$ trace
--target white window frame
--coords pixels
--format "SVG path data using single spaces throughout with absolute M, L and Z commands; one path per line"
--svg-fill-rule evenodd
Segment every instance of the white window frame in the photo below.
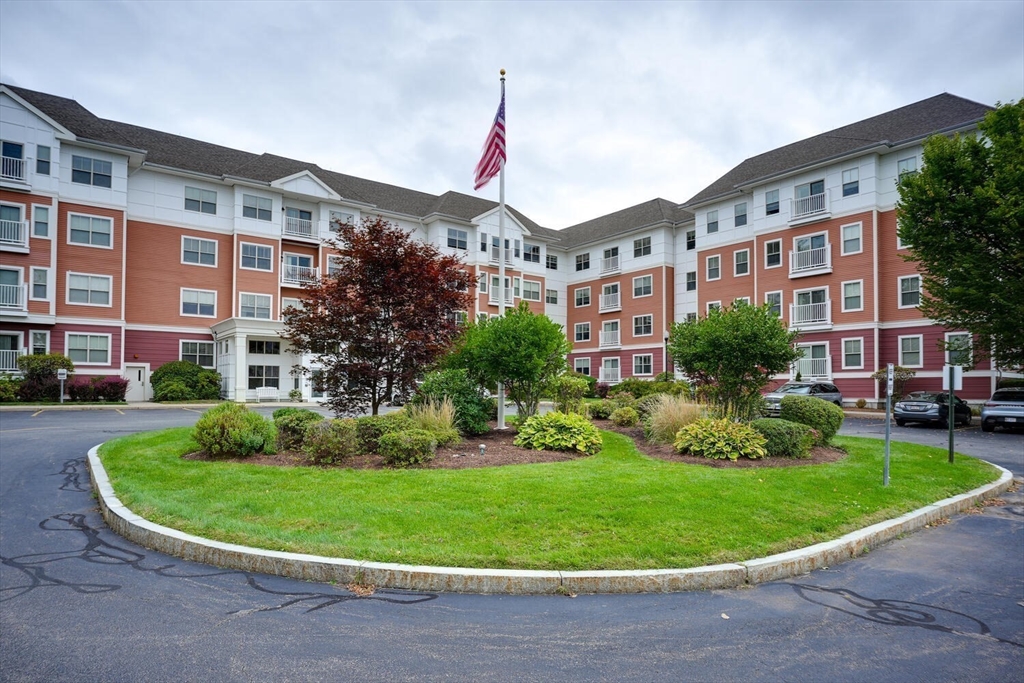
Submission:
M 684 276 L 684 291 L 689 292 L 693 291 L 694 293 L 698 288 L 698 275 L 697 271 L 687 271 Z M 691 281 L 690 276 L 693 276 Z M 693 286 L 691 287 L 691 282 Z
M 590 252 L 575 255 L 575 271 L 580 272 L 590 269 Z
M 919 308 L 922 295 L 922 286 L 921 277 L 918 273 L 913 275 L 901 276 L 898 277 L 897 292 L 897 301 L 899 309 L 914 309 Z M 917 280 L 918 286 L 917 292 L 918 294 L 918 303 L 910 305 L 903 305 L 903 289 L 902 285 L 904 280 L 913 280 Z
M 242 218 L 249 220 L 257 220 L 265 222 L 273 222 L 273 199 L 256 195 L 242 193 Z M 255 200 L 255 206 L 250 208 L 255 208 L 256 212 L 256 216 L 245 216 L 246 202 L 250 198 Z M 261 203 L 270 201 L 270 209 L 261 209 Z M 269 212 L 269 217 L 265 218 L 261 218 L 259 214 L 261 210 Z
M 588 342 L 592 340 L 591 331 L 591 322 L 584 322 L 574 324 L 574 342 Z
M 32 339 L 34 335 L 39 334 L 44 335 L 46 340 L 45 345 L 44 353 L 48 354 L 51 350 L 51 334 L 50 330 L 30 330 L 27 334 L 27 340 L 26 347 L 28 355 L 34 355 L 33 351 L 34 348 Z
M 733 307 L 735 307 L 737 303 L 742 303 L 750 306 L 751 301 L 750 297 L 745 296 L 743 297 L 736 297 L 733 301 Z
M 859 194 L 859 167 L 854 167 L 842 171 L 841 176 L 841 191 L 843 197 L 852 196 Z M 853 192 L 847 193 L 846 190 L 848 185 L 852 185 L 856 183 L 856 187 Z
M 113 250 L 115 233 L 114 222 L 112 218 L 104 216 L 87 214 L 75 212 L 69 212 L 67 215 L 67 233 L 66 237 L 68 245 L 91 248 Z M 73 217 L 87 218 L 91 220 L 107 221 L 110 226 L 110 245 L 100 245 L 89 243 L 76 242 L 71 240 L 72 228 Z M 90 239 L 91 241 L 92 230 L 90 226 Z
M 710 311 L 714 309 L 721 310 L 722 307 L 720 299 L 715 301 L 710 301 L 706 302 L 706 313 L 710 313 Z
M 53 207 L 49 205 L 37 204 L 31 204 L 31 217 L 29 229 L 29 235 L 34 238 L 39 239 L 53 239 L 53 222 L 51 218 Z M 36 225 L 37 211 L 41 209 L 47 212 L 47 218 L 46 223 L 47 227 L 47 231 L 46 235 L 37 235 L 35 229 Z
M 64 355 L 71 357 L 70 348 L 70 336 L 84 336 L 88 338 L 99 337 L 105 337 L 107 341 L 107 359 L 105 362 L 83 361 L 73 360 L 75 366 L 108 366 L 112 365 L 112 335 L 108 333 L 95 333 L 70 330 L 72 331 L 65 331 Z M 87 345 L 87 358 L 89 350 Z
M 749 276 L 751 272 L 750 261 L 750 249 L 743 249 L 733 252 L 734 258 L 734 277 L 742 277 Z M 741 254 L 746 254 L 746 272 L 742 273 L 738 272 L 740 263 L 737 257 Z
M 71 168 L 71 182 L 77 184 L 87 185 L 91 187 L 99 187 L 105 189 L 112 189 L 113 183 L 113 162 L 108 160 L 96 157 L 90 157 L 79 154 L 73 154 Z M 75 169 L 75 159 L 84 159 L 89 160 L 89 182 L 83 182 L 75 179 L 75 172 L 87 172 L 82 169 Z M 97 172 L 94 167 L 97 162 L 110 166 L 110 174 Z M 97 176 L 106 176 L 110 178 L 110 185 L 96 184 L 95 180 Z
M 775 239 L 773 240 L 769 240 L 764 243 L 764 269 L 782 268 L 783 264 L 782 239 Z M 768 247 L 773 244 L 778 244 L 778 253 L 779 261 L 777 265 L 769 265 L 769 258 Z
M 558 305 L 559 301 L 559 290 L 546 288 L 545 291 L 545 303 L 549 305 Z
M 633 240 L 633 254 L 634 258 L 641 258 L 652 254 L 652 237 L 650 235 L 638 238 Z
M 708 282 L 722 280 L 721 270 L 722 272 L 721 263 L 721 254 L 716 254 L 714 255 L 705 256 L 706 266 L 705 271 L 706 281 Z M 711 268 L 710 263 L 712 259 L 717 259 L 717 264 L 718 276 L 713 278 L 710 275 Z
M 102 274 L 75 272 L 76 271 L 67 271 L 65 274 L 65 291 L 66 295 L 65 304 L 73 306 L 103 307 L 112 309 L 114 296 L 113 287 L 113 276 Z M 103 304 L 84 302 L 73 302 L 70 300 L 71 280 L 72 276 L 76 276 L 105 279 L 108 283 L 108 304 Z M 90 289 L 86 291 L 93 292 L 90 282 Z
M 218 194 L 216 190 L 210 190 L 198 187 L 185 185 L 183 195 L 183 210 L 192 213 L 199 213 L 216 216 L 218 205 Z M 188 208 L 188 201 L 198 201 L 200 206 L 196 209 Z M 190 190 L 194 191 L 199 193 L 199 199 L 190 199 L 188 196 Z M 213 207 L 213 212 L 204 210 L 204 205 L 212 205 Z M 213 202 L 206 201 L 206 197 L 211 194 L 213 195 Z
M 632 278 L 633 287 L 632 290 L 634 299 L 640 298 L 644 298 L 653 296 L 653 274 L 646 275 L 640 276 Z M 646 294 L 637 294 L 638 282 L 641 282 L 645 280 L 650 280 L 650 292 Z M 641 283 L 640 287 L 642 292 L 643 285 Z
M 863 311 L 865 302 L 864 281 L 863 279 L 840 282 L 841 296 L 841 313 Z M 860 300 L 860 308 L 846 308 L 846 284 L 859 284 L 860 290 L 859 296 Z
M 633 354 L 633 376 L 653 376 L 654 373 L 653 354 L 649 353 L 643 354 Z M 643 358 L 648 359 L 648 364 L 650 368 L 650 372 L 637 372 L 637 361 Z
M 541 252 L 542 250 L 540 245 L 525 243 L 524 241 L 523 246 L 523 261 L 526 262 L 540 264 L 541 260 Z
M 274 273 L 274 246 L 265 244 L 248 242 L 239 242 L 238 265 L 240 269 L 259 272 L 270 273 Z M 256 267 L 243 266 L 243 251 L 245 246 L 254 246 L 258 248 L 266 248 L 270 250 L 269 263 L 271 268 L 267 269 Z M 259 262 L 259 256 L 257 255 L 256 259 L 257 265 Z
M 914 368 L 924 368 L 924 354 L 923 335 L 918 334 L 916 335 L 906 335 L 898 336 L 898 355 L 899 365 L 903 367 Z M 906 339 L 918 339 L 918 348 L 917 352 L 919 356 L 919 363 L 915 364 L 909 364 L 905 361 L 903 344 Z
M 291 307 L 301 310 L 304 309 L 304 299 L 297 297 L 282 297 L 279 305 L 282 316 L 286 308 Z
M 212 268 L 216 268 L 218 263 L 219 255 L 219 245 L 217 240 L 200 237 L 192 235 L 181 235 L 180 264 L 190 266 L 198 266 Z M 207 264 L 199 262 L 191 262 L 185 260 L 185 243 L 186 239 L 196 240 L 200 242 L 200 251 L 197 252 L 201 260 L 203 252 L 201 250 L 204 242 L 213 244 L 213 250 L 214 264 Z
M 587 287 L 574 288 L 574 308 L 581 308 L 590 306 L 592 301 L 591 294 L 591 286 L 585 286 Z M 585 291 L 586 303 L 580 304 L 580 293 Z
M 745 201 L 734 205 L 734 227 L 740 227 L 748 225 L 748 215 L 747 202 Z M 742 213 L 740 213 L 740 209 L 742 206 Z M 742 222 L 739 220 L 742 215 Z
M 718 209 L 714 210 L 710 210 L 706 213 L 705 220 L 706 234 L 713 234 L 719 232 L 719 224 Z
M 540 302 L 542 299 L 542 293 L 543 289 L 541 281 L 530 281 L 524 279 L 522 283 L 522 298 L 527 301 L 531 301 Z M 528 285 L 536 287 L 536 298 L 527 297 Z
M 784 292 L 782 290 L 766 291 L 764 301 L 766 304 L 770 304 L 769 297 L 772 295 L 778 295 L 778 301 L 779 311 L 778 316 L 780 320 L 784 320 L 783 301 L 783 296 Z
M 969 345 L 967 351 L 970 355 L 972 360 L 974 359 L 973 352 L 973 336 L 970 332 L 964 331 L 960 331 L 956 332 L 946 332 L 944 335 L 945 346 L 944 351 L 944 359 L 946 366 L 951 364 L 950 352 L 951 353 L 949 346 L 951 338 L 966 336 L 969 341 Z
M 903 175 L 918 173 L 919 167 L 917 154 L 912 155 L 904 158 L 897 158 L 897 183 L 901 179 Z M 909 162 L 913 161 L 913 168 L 905 171 L 901 171 L 900 168 L 905 162 Z
M 654 335 L 654 323 L 653 314 L 641 314 L 632 317 L 633 324 L 633 337 L 645 337 Z M 637 321 L 645 318 L 650 318 L 650 332 L 645 334 L 637 334 Z
M 841 369 L 846 370 L 864 369 L 865 365 L 864 342 L 864 337 L 854 337 L 852 338 L 841 338 Z M 846 343 L 849 341 L 854 341 L 859 342 L 860 346 L 859 354 L 861 363 L 858 365 L 847 365 L 847 356 Z
M 248 292 L 239 292 L 238 301 L 238 317 L 241 318 L 256 320 L 274 320 L 273 302 L 274 298 L 271 294 Z M 268 300 L 269 315 L 265 318 L 257 316 L 242 316 L 242 309 L 243 308 L 242 297 L 244 296 L 266 297 Z M 254 304 L 254 312 L 258 311 L 260 307 L 258 299 Z
M 195 363 L 201 367 L 208 369 L 216 369 L 217 365 L 217 357 L 216 353 L 218 347 L 214 341 L 185 339 L 179 339 L 179 360 L 185 360 L 183 346 L 187 343 L 204 344 L 208 344 L 211 346 L 212 350 L 210 354 L 202 354 L 197 351 Z M 213 359 L 213 364 L 209 366 L 201 365 L 198 361 L 201 355 L 210 355 Z
M 769 190 L 765 192 L 765 208 L 766 216 L 779 214 L 781 210 L 780 193 L 779 189 L 775 189 L 773 190 Z M 768 206 L 773 203 L 776 205 L 774 211 L 769 211 Z M 768 198 L 774 196 L 774 201 Z
M 578 357 L 574 359 L 574 371 L 578 373 L 590 376 L 592 364 L 591 363 L 591 358 L 589 357 Z M 582 366 L 586 366 L 586 373 L 581 370 Z
M 218 292 L 215 290 L 209 290 L 181 287 L 179 293 L 179 314 L 183 317 L 216 318 L 217 304 L 217 296 Z M 202 304 L 197 297 L 197 313 L 185 313 L 183 309 L 185 304 L 184 297 L 186 292 L 194 292 L 198 294 L 212 294 L 214 311 L 212 315 L 204 315 L 198 312 Z
M 30 272 L 28 282 L 28 299 L 31 301 L 50 301 L 53 288 L 53 268 L 30 266 Z M 46 273 L 46 296 L 42 298 L 34 296 L 35 282 L 35 272 L 41 271 Z
M 545 254 L 545 269 L 558 271 L 558 256 L 554 254 Z
M 841 225 L 839 229 L 840 237 L 840 252 L 841 256 L 853 255 L 863 253 L 863 226 L 862 222 L 857 222 Z M 845 229 L 855 227 L 858 229 L 857 243 L 858 241 L 858 249 L 854 251 L 846 251 L 846 242 Z
M 451 227 L 447 227 L 446 244 L 447 248 L 465 251 L 468 251 L 469 237 L 469 231 Z M 464 246 L 458 246 L 461 242 Z

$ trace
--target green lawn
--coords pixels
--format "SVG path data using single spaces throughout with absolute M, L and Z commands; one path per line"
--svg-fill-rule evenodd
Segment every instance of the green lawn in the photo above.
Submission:
M 837 438 L 850 456 L 835 464 L 782 468 L 720 469 L 666 462 L 644 456 L 622 435 L 603 432 L 604 450 L 595 456 L 570 462 L 461 470 L 359 470 L 273 467 L 183 460 L 177 456 L 197 449 L 186 427 L 123 437 L 105 444 L 99 452 L 119 498 L 133 511 L 157 523 L 209 538 L 261 548 L 376 561 L 449 566 L 571 570 L 603 569 L 679 568 L 750 559 L 818 543 L 996 480 L 997 470 L 964 455 L 950 466 L 942 449 L 900 443 L 892 444 L 890 487 L 882 488 L 882 442 L 870 439 Z

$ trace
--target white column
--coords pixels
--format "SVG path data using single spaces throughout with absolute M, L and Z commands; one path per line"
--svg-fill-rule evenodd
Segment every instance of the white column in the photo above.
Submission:
M 247 360 L 247 338 L 245 334 L 236 334 L 234 338 L 235 348 L 235 366 L 234 389 L 233 401 L 244 403 L 246 401 L 248 377 Z

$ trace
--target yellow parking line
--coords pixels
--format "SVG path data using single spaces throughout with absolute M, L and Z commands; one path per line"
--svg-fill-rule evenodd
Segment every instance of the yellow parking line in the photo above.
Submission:
M 116 412 L 117 412 L 122 415 L 126 414 L 122 411 L 122 410 L 115 408 Z
M 39 428 L 28 428 L 10 429 L 6 429 L 0 430 L 0 433 L 4 433 L 26 431 L 35 431 L 50 430 L 54 427 L 41 427 Z
M 31 417 L 35 417 L 44 412 L 44 411 L 45 410 L 41 409 L 40 410 L 34 413 L 33 413 Z
M 203 411 L 187 408 L 182 408 L 183 410 L 193 412 L 200 413 L 204 412 Z

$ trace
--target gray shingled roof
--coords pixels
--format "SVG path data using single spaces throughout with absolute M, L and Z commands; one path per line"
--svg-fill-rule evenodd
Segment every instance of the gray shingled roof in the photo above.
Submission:
M 643 203 L 571 226 L 559 232 L 563 240 L 559 246 L 569 249 L 585 244 L 610 238 L 616 235 L 660 223 L 666 223 L 674 226 L 693 221 L 693 214 L 678 207 L 676 203 L 660 198 L 656 198 Z
M 883 145 L 892 147 L 940 133 L 972 125 L 981 120 L 992 107 L 946 93 L 939 95 L 797 142 L 784 146 L 745 160 L 682 205 L 689 207 L 733 193 L 740 187 L 757 180 L 773 177 L 863 149 Z

